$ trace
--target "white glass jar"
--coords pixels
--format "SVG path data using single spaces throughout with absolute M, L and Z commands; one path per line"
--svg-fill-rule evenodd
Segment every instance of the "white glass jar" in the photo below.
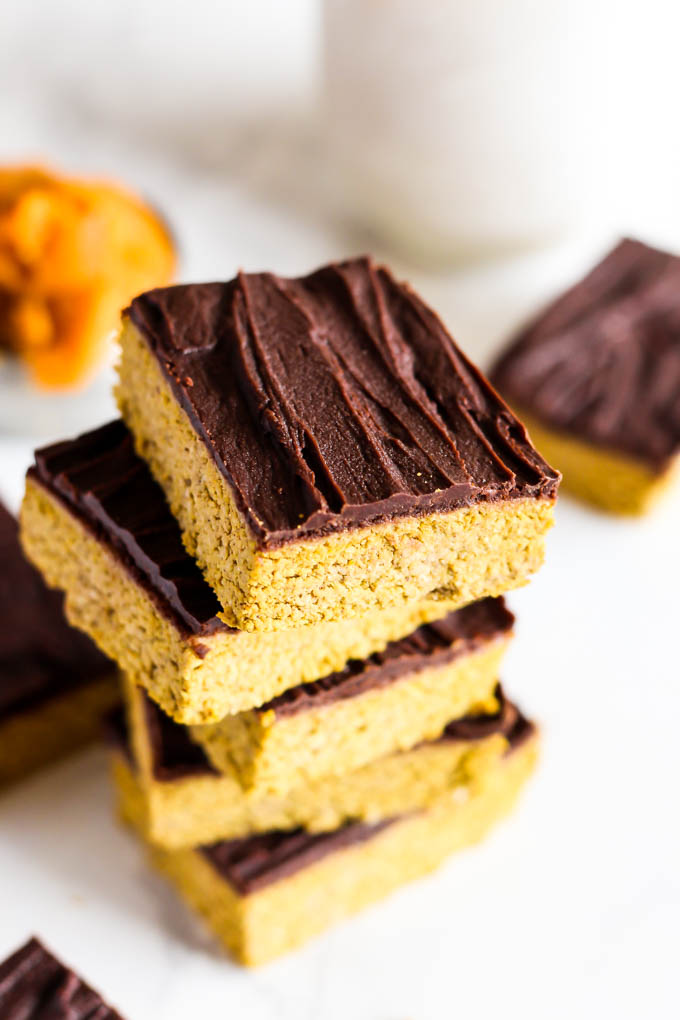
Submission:
M 598 20 L 611 5 L 604 0 L 325 0 L 324 19 L 325 124 L 330 138 L 332 164 L 348 212 L 409 254 L 432 261 L 444 261 L 539 243 L 562 231 L 584 212 L 591 194 L 598 99 L 593 83 L 593 54 L 603 39 Z

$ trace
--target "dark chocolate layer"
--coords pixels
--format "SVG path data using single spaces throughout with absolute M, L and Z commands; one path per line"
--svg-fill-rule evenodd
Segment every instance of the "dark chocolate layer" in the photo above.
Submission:
M 207 758 L 201 746 L 190 739 L 188 728 L 175 722 L 160 709 L 148 696 L 145 692 L 140 692 L 144 701 L 146 726 L 152 754 L 152 764 L 154 777 L 160 782 L 177 780 L 192 775 L 219 774 Z
M 547 426 L 637 458 L 660 470 L 680 451 L 680 258 L 632 240 L 624 240 L 581 281 L 556 300 L 513 340 L 492 371 L 491 379 L 509 401 Z
M 239 275 L 229 283 L 195 284 L 150 291 L 134 300 L 127 312 L 146 340 L 176 396 L 228 484 L 259 545 L 264 548 L 400 516 L 448 511 L 479 502 L 555 495 L 558 477 L 533 449 L 522 426 L 452 340 L 439 319 L 412 290 L 364 257 L 325 267 L 303 278 L 285 279 L 268 273 Z
M 313 834 L 301 829 L 286 831 L 274 831 L 241 839 L 225 841 L 198 848 L 222 877 L 243 897 L 294 874 L 337 851 L 368 841 L 405 816 L 400 816 L 372 824 L 353 822 L 331 831 Z
M 473 742 L 498 734 L 505 736 L 509 744 L 509 750 L 513 750 L 526 741 L 536 730 L 535 725 L 525 717 L 519 708 L 507 698 L 500 683 L 496 688 L 495 695 L 499 706 L 495 713 L 472 715 L 465 716 L 448 724 L 437 742 Z
M 40 483 L 65 504 L 119 560 L 153 600 L 160 611 L 170 618 L 183 633 L 200 636 L 228 628 L 217 616 L 219 602 L 194 561 L 184 549 L 179 528 L 167 505 L 162 491 L 153 479 L 145 463 L 135 454 L 131 437 L 122 421 L 118 420 L 78 437 L 37 451 L 29 476 Z
M 101 654 L 89 638 L 69 625 L 63 614 L 63 595 L 47 588 L 39 573 L 25 558 L 19 542 L 17 521 L 0 503 L 0 720 L 21 711 L 26 711 L 50 698 L 114 672 L 114 665 Z
M 256 710 L 262 713 L 273 709 L 278 717 L 289 717 L 308 710 L 325 706 L 384 687 L 403 677 L 420 670 L 437 668 L 480 649 L 486 644 L 510 634 L 514 621 L 502 598 L 487 598 L 451 613 L 441 620 L 422 626 L 404 638 L 389 643 L 384 651 L 375 653 L 365 660 L 351 660 L 344 669 L 321 679 L 292 688 Z
M 98 994 L 72 971 L 59 962 L 37 939 L 33 938 L 0 965 L 0 1016 L 5 1020 L 122 1020 L 120 1014 L 108 1006 Z

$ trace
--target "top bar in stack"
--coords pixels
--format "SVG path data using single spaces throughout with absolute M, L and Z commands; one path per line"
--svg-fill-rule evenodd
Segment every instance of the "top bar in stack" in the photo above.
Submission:
M 559 477 L 533 449 L 521 424 L 457 347 L 436 315 L 411 290 L 365 257 L 323 268 L 303 278 L 285 279 L 269 274 L 240 274 L 228 283 L 189 285 L 152 291 L 135 299 L 124 317 L 118 398 L 124 417 L 179 521 L 187 549 L 196 559 L 223 606 L 225 621 L 246 630 L 275 630 L 352 617 L 435 594 L 462 604 L 521 585 L 540 564 Z

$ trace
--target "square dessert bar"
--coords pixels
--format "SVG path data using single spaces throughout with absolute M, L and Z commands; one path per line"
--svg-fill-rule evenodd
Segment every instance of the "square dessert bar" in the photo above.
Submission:
M 564 474 L 565 486 L 577 496 L 601 508 L 624 514 L 642 514 L 668 483 L 680 464 L 680 258 L 633 240 L 623 240 L 587 276 L 556 300 L 513 340 L 492 371 L 491 379 L 525 422 L 539 448 Z
M 131 819 L 149 842 L 166 849 L 178 849 L 269 830 L 303 827 L 313 832 L 336 828 L 349 820 L 375 821 L 427 807 L 444 796 L 460 797 L 484 780 L 487 773 L 508 750 L 529 724 L 498 688 L 496 711 L 482 715 L 470 715 L 450 722 L 436 741 L 423 743 L 410 750 L 383 757 L 347 774 L 308 781 L 280 795 L 261 787 L 245 792 L 234 773 L 217 774 L 198 745 L 191 742 L 186 729 L 168 718 L 138 686 L 126 684 L 127 713 L 118 712 L 111 722 L 114 749 L 113 766 L 121 815 Z
M 514 618 L 501 599 L 489 598 L 458 610 L 439 621 L 421 627 L 364 660 L 353 660 L 341 671 L 290 690 L 256 709 L 226 717 L 217 724 L 191 727 L 192 738 L 203 746 L 210 761 L 219 771 L 235 772 L 244 788 L 260 788 L 279 793 L 326 775 L 341 775 L 379 757 L 437 737 L 452 718 L 487 707 L 492 702 L 502 659 L 511 635 Z
M 10 513 L 0 504 L 0 788 L 79 748 L 97 737 L 104 717 L 119 698 L 115 666 L 102 655 L 87 637 L 69 626 L 63 614 L 63 596 L 47 588 L 35 568 L 25 559 L 19 543 L 17 523 Z
M 99 994 L 88 985 L 76 974 L 60 962 L 35 938 L 31 938 L 28 942 L 0 964 L 0 1016 L 6 1020 L 122 1020 L 120 1014 L 106 1004 Z
M 460 352 L 436 315 L 406 286 L 364 257 L 293 279 L 243 272 L 230 282 L 159 289 L 137 297 L 124 315 L 118 390 L 120 408 L 140 453 L 165 491 L 188 548 L 220 600 L 226 621 L 242 629 L 264 631 L 356 617 L 425 597 L 443 597 L 460 605 L 522 585 L 541 562 L 559 477 L 534 450 L 522 426 L 476 368 Z
M 179 851 L 150 847 L 151 859 L 193 909 L 201 915 L 217 937 L 238 960 L 251 966 L 263 963 L 297 947 L 326 928 L 391 893 L 396 888 L 437 868 L 449 854 L 479 841 L 511 809 L 534 766 L 537 752 L 537 737 L 530 725 L 518 733 L 509 753 L 497 759 L 480 784 L 448 791 L 428 809 L 400 815 L 372 823 L 350 822 L 330 832 L 310 833 L 304 830 L 276 831 Z M 128 774 L 134 797 L 134 777 Z M 128 819 L 134 824 L 134 811 Z
M 348 660 L 365 658 L 427 622 L 445 617 L 454 601 L 426 599 L 393 606 L 361 618 L 314 624 L 294 631 L 248 633 L 228 626 L 219 616 L 219 601 L 182 543 L 180 530 L 147 466 L 134 452 L 131 437 L 124 424 L 118 420 L 77 438 L 38 451 L 28 475 L 21 515 L 23 545 L 50 584 L 65 591 L 68 619 L 87 633 L 178 722 L 199 724 L 213 722 L 271 700 L 288 689 L 342 669 Z

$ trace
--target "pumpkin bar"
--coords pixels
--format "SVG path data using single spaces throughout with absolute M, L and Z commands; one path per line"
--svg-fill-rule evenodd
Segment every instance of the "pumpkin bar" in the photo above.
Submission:
M 385 649 L 387 644 L 450 612 L 452 601 L 427 599 L 391 607 L 363 618 L 316 624 L 293 631 L 250 633 L 229 627 L 219 616 L 218 599 L 183 546 L 179 528 L 145 463 L 134 452 L 131 437 L 121 420 L 74 439 L 39 450 L 28 473 L 21 515 L 23 545 L 50 584 L 65 591 L 68 619 L 82 629 L 138 683 L 142 684 L 167 713 L 181 723 L 210 723 L 269 701 L 288 689 L 343 669 L 349 659 L 362 659 Z
M 19 542 L 17 523 L 11 514 L 0 504 L 0 655 L 0 786 L 4 786 L 81 747 L 98 736 L 104 716 L 118 700 L 115 668 L 84 635 L 70 627 L 63 616 L 63 596 L 47 589 L 36 569 L 24 558 Z
M 303 827 L 313 832 L 336 828 L 348 820 L 374 821 L 428 806 L 446 794 L 461 796 L 459 788 L 479 783 L 527 722 L 498 687 L 494 711 L 481 715 L 469 715 L 450 722 L 436 741 L 423 743 L 410 750 L 386 756 L 343 775 L 304 782 L 281 795 L 259 788 L 245 792 L 235 774 L 218 774 L 198 745 L 191 742 L 186 729 L 168 718 L 138 686 L 126 684 L 127 713 L 118 712 L 111 723 L 114 746 L 113 767 L 121 813 L 131 819 L 149 842 L 170 850 L 277 829 Z
M 367 258 L 357 258 L 294 279 L 242 273 L 227 283 L 196 284 L 153 290 L 135 299 L 124 314 L 117 394 L 121 412 L 179 521 L 186 546 L 220 600 L 226 621 L 244 630 L 269 631 L 357 617 L 424 598 L 446 598 L 460 605 L 522 585 L 541 563 L 559 477 L 535 451 L 521 424 L 455 344 L 434 312 L 409 288 Z
M 563 471 L 566 489 L 597 507 L 623 514 L 642 514 L 666 487 L 680 465 L 680 258 L 631 239 L 623 240 L 589 274 L 550 305 L 511 342 L 492 371 L 491 379 L 525 422 L 538 448 Z
M 351 660 L 342 671 L 287 691 L 256 709 L 226 717 L 217 724 L 191 727 L 192 738 L 203 746 L 210 761 L 220 771 L 235 772 L 244 788 L 257 788 L 280 793 L 326 775 L 341 775 L 383 755 L 437 737 L 451 719 L 475 709 L 480 710 L 492 700 L 514 619 L 501 598 L 489 598 L 458 610 L 439 621 L 427 624 L 364 660 Z
M 68 1020 L 122 1020 L 121 1015 L 105 1003 L 101 996 L 87 984 L 75 973 L 57 959 L 35 938 L 31 938 L 28 942 L 0 964 L 0 1016 L 9 1020 L 46 1020 L 50 1018 Z
M 457 787 L 452 796 L 449 791 L 425 811 L 415 811 L 370 823 L 354 821 L 329 832 L 310 833 L 302 829 L 269 832 L 188 849 L 168 850 L 150 846 L 151 860 L 199 915 L 222 943 L 241 963 L 259 965 L 295 948 L 333 924 L 388 895 L 398 887 L 435 869 L 453 852 L 478 842 L 512 807 L 534 765 L 537 752 L 537 736 L 530 723 L 516 732 L 509 752 L 487 770 L 484 781 L 478 785 Z M 134 799 L 135 781 L 130 772 L 130 797 Z M 129 811 L 129 820 L 135 823 L 136 810 Z

